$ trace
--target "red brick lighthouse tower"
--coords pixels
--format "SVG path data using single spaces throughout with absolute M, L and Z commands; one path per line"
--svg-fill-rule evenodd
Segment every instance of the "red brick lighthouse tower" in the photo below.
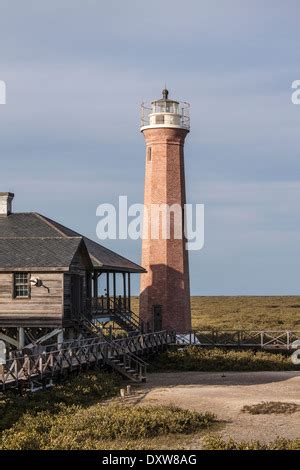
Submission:
M 145 208 L 144 221 L 144 233 L 142 249 L 142 265 L 148 272 L 141 276 L 140 315 L 146 330 L 152 330 L 173 329 L 182 333 L 191 329 L 190 293 L 188 252 L 186 248 L 186 240 L 184 234 L 184 205 L 186 201 L 184 162 L 184 143 L 189 130 L 189 104 L 169 99 L 168 90 L 164 89 L 162 98 L 152 102 L 150 106 L 142 105 L 142 124 L 141 131 L 144 136 L 146 144 L 146 163 L 144 201 Z M 158 219 L 153 216 L 154 210 L 157 215 L 158 207 L 174 207 L 179 208 L 179 217 L 177 212 L 170 210 L 169 225 L 169 236 L 166 236 L 166 219 L 160 213 L 158 234 L 152 227 L 152 222 Z

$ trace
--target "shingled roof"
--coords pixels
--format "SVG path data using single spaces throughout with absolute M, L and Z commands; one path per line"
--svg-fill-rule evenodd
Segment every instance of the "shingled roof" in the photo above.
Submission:
M 0 217 L 0 269 L 12 267 L 28 267 L 32 266 L 37 267 L 64 267 L 69 266 L 81 242 L 85 245 L 93 265 L 96 268 L 108 269 L 117 271 L 140 272 L 146 271 L 138 265 L 82 235 L 38 213 L 14 213 L 4 217 Z
M 64 270 L 68 269 L 79 247 L 82 242 L 82 238 L 61 238 L 12 238 L 0 239 L 0 270 L 9 269 L 20 269 L 36 267 L 40 269 L 49 268 L 55 268 Z

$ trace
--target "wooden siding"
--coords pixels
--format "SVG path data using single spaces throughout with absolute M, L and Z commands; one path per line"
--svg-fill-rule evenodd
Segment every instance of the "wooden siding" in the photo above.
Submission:
M 49 288 L 49 293 L 46 288 L 42 287 L 31 286 L 30 298 L 20 299 L 13 298 L 13 272 L 7 273 L 0 273 L 0 327 L 15 326 L 58 326 L 62 324 L 63 310 L 63 273 L 57 272 L 45 273 L 37 272 L 31 273 L 31 277 L 37 277 L 41 279 L 46 287 Z
M 72 314 L 71 316 L 72 311 L 71 300 L 71 276 L 69 273 L 65 273 L 67 274 L 64 274 L 64 290 L 63 288 L 64 294 L 64 320 L 65 322 L 71 320 Z
M 77 275 L 81 276 L 83 284 L 83 297 L 82 301 L 83 309 L 82 314 L 85 313 L 86 300 L 87 296 L 87 287 L 86 280 L 87 268 L 91 268 L 89 259 L 85 255 L 85 253 L 79 250 L 74 257 L 71 265 L 69 273 L 64 274 L 63 294 L 64 302 L 64 311 L 63 326 L 70 326 L 72 323 L 72 319 L 76 317 L 72 304 L 72 275 Z

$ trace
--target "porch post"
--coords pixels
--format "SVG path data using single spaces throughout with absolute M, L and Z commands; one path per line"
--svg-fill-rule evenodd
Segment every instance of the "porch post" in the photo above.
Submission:
M 109 304 L 110 291 L 109 293 L 110 286 L 109 277 L 110 274 L 107 270 L 106 275 L 106 289 L 107 293 L 106 291 L 107 301 L 107 307 L 109 310 L 110 305 Z
M 128 310 L 131 311 L 131 281 L 130 274 L 128 271 Z
M 20 349 L 24 348 L 25 344 L 25 332 L 23 327 L 19 327 L 21 328 L 18 328 L 18 349 Z
M 124 301 L 125 311 L 127 311 L 127 307 L 126 294 L 126 273 L 124 272 L 122 273 L 123 277 L 123 297 Z
M 92 296 L 92 276 L 91 272 L 87 272 L 86 279 L 86 296 L 87 298 L 91 298 Z
M 57 338 L 57 344 L 59 350 L 61 348 L 64 341 L 64 331 L 62 330 L 58 333 Z
M 93 297 L 96 298 L 98 297 L 98 273 L 95 271 L 94 270 L 93 277 Z
M 114 309 L 116 305 L 116 274 L 117 273 L 113 272 L 113 288 L 114 304 Z

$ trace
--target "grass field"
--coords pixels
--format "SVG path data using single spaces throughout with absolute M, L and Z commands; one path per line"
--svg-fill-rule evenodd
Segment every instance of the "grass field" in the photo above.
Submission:
M 300 439 L 283 439 L 278 438 L 271 442 L 267 444 L 262 443 L 258 441 L 247 441 L 237 442 L 232 439 L 226 441 L 219 436 L 210 436 L 204 439 L 204 450 L 237 450 L 278 450 L 300 450 Z
M 119 388 L 125 384 L 114 374 L 96 370 L 82 374 L 54 387 L 52 391 L 22 397 L 12 394 L 0 395 L 0 449 L 177 449 L 190 449 L 192 440 L 197 447 L 204 437 L 204 449 L 300 449 L 300 440 L 277 440 L 268 445 L 257 442 L 237 442 L 210 435 L 219 429 L 218 418 L 209 413 L 198 413 L 168 406 L 133 407 L 120 405 L 118 401 L 114 402 L 119 393 Z M 203 297 L 191 298 L 193 328 L 202 330 L 219 329 L 257 329 L 280 330 L 289 329 L 300 330 L 300 297 Z M 152 371 L 176 370 L 217 371 L 232 370 L 236 371 L 275 370 L 294 370 L 287 355 L 247 351 L 200 350 L 193 348 L 189 348 L 184 351 L 169 351 L 156 358 Z M 138 297 L 132 299 L 132 309 L 138 313 Z M 113 398 L 113 402 L 108 406 L 106 400 Z
M 280 330 L 289 329 L 300 330 L 300 296 L 238 296 L 234 297 L 224 296 L 191 296 L 192 318 L 192 324 L 194 329 L 204 330 L 217 329 L 222 330 L 226 329 L 269 330 Z M 132 303 L 133 310 L 138 313 L 138 298 L 134 297 Z
M 114 450 L 145 449 L 158 450 L 162 449 L 181 450 L 187 449 L 244 450 L 256 449 L 300 450 L 300 438 L 276 438 L 276 432 L 269 445 L 247 436 L 247 441 L 219 434 L 225 431 L 226 421 L 215 412 L 209 412 L 213 405 L 213 400 L 209 402 L 209 407 L 202 404 L 197 409 L 193 400 L 191 405 L 189 401 L 182 407 L 166 402 L 161 403 L 157 398 L 146 403 L 141 403 L 138 393 L 133 400 L 123 401 L 119 398 L 119 388 L 124 386 L 124 382 L 114 374 L 95 369 L 76 376 L 72 376 L 61 384 L 57 384 L 52 390 L 21 396 L 11 393 L 0 395 L 0 450 L 76 450 L 83 449 Z M 275 414 L 288 415 L 288 423 L 299 409 L 293 402 L 258 402 L 253 406 L 241 408 L 242 415 L 262 414 L 262 420 L 267 420 L 266 416 Z M 166 387 L 162 386 L 162 393 L 166 392 Z M 170 386 L 172 390 L 178 388 Z
M 181 447 L 187 445 L 191 437 L 212 429 L 216 419 L 212 413 L 200 413 L 172 406 L 141 406 L 127 405 L 117 400 L 119 388 L 125 384 L 117 375 L 97 370 L 70 377 L 67 381 L 57 385 L 50 391 L 20 396 L 12 393 L 0 394 L 0 450 L 55 450 L 99 449 L 103 450 L 112 449 L 144 449 Z M 114 397 L 116 401 L 106 401 Z
M 290 357 L 290 353 L 273 353 L 262 351 L 254 352 L 250 350 L 243 351 L 239 350 L 222 350 L 221 348 L 203 349 L 196 346 L 190 346 L 183 349 L 170 349 L 156 357 L 150 363 L 150 371 L 154 372 L 183 371 L 200 371 L 205 372 L 210 371 L 214 372 L 229 371 L 281 371 L 300 370 L 300 366 L 292 364 Z

